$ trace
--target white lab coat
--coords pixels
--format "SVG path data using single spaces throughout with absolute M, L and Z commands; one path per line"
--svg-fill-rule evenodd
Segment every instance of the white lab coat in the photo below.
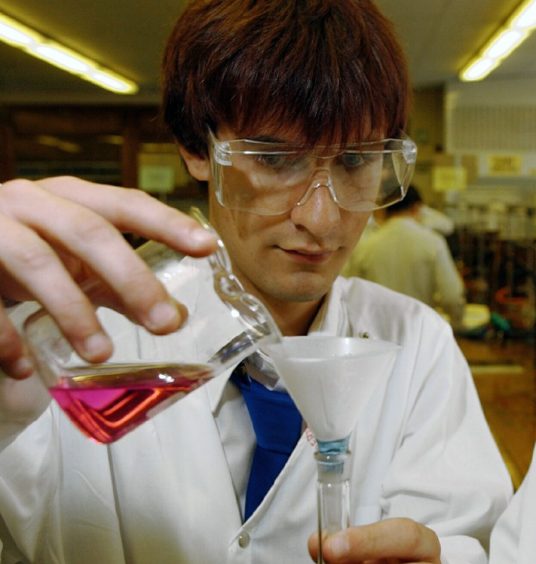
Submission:
M 17 381 L 0 388 L 1 428 L 4 438 L 0 461 L 0 508 L 3 524 L 4 563 L 21 561 L 39 564 L 70 564 L 287 563 L 310 563 L 305 542 L 316 526 L 316 471 L 312 446 L 305 432 L 282 472 L 256 512 L 242 524 L 238 492 L 234 489 L 227 458 L 232 446 L 221 444 L 222 393 L 226 388 L 227 371 L 112 445 L 96 445 L 79 433 L 53 403 L 28 427 L 25 421 L 32 409 L 26 405 L 17 422 L 17 406 L 28 394 L 16 394 Z M 445 564 L 484 564 L 489 531 L 511 496 L 510 480 L 485 422 L 467 365 L 452 337 L 450 328 L 436 313 L 418 302 L 362 280 L 338 278 L 312 330 L 329 334 L 362 335 L 396 342 L 402 346 L 388 383 L 381 384 L 359 416 L 351 440 L 351 520 L 355 525 L 395 516 L 407 516 L 429 525 L 440 536 Z M 211 304 L 210 288 L 197 292 L 198 299 Z
M 491 540 L 490 564 L 534 564 L 536 557 L 536 451 L 535 449 L 531 465 L 526 476 L 507 509 L 500 518 L 493 530 Z

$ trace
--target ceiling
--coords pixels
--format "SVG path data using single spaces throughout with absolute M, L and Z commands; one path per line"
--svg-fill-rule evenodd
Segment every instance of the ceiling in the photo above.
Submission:
M 0 48 L 0 103 L 135 103 L 158 102 L 158 81 L 160 57 L 165 40 L 185 0 L 160 0 L 153 2 L 146 0 L 0 0 L 0 10 L 42 33 L 58 40 L 141 84 L 139 95 L 126 97 L 111 94 L 1 43 Z M 519 2 L 514 0 L 378 0 L 378 4 L 393 21 L 409 58 L 411 76 L 415 88 L 424 88 L 455 80 L 459 70 L 490 35 L 499 23 L 505 20 Z M 507 78 L 536 77 L 536 32 L 522 46 L 489 77 L 488 81 Z

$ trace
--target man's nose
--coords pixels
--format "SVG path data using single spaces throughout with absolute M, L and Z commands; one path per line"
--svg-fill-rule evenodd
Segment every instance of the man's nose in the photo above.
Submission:
M 322 170 L 317 172 L 311 180 L 306 191 L 291 211 L 291 217 L 296 224 L 300 224 L 316 234 L 321 235 L 325 235 L 330 231 L 339 223 L 341 219 L 339 206 L 336 201 L 336 196 L 331 177 L 328 170 Z
M 336 203 L 337 199 L 330 172 L 326 167 L 315 171 L 314 175 L 310 178 L 308 187 L 296 205 L 301 206 L 305 205 L 310 198 L 323 188 L 326 193 L 329 194 L 333 202 Z

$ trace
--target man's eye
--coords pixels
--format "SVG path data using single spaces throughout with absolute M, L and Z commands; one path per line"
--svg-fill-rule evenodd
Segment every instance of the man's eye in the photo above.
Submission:
M 364 164 L 366 160 L 362 154 L 358 153 L 343 153 L 340 157 L 342 164 L 347 168 L 355 168 L 360 166 Z
M 259 164 L 263 166 L 278 170 L 295 168 L 302 166 L 303 160 L 301 157 L 293 155 L 269 154 L 259 154 L 255 156 L 255 161 Z

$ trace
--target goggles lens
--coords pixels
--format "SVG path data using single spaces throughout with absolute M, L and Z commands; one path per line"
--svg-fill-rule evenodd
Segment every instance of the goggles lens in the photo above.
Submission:
M 387 206 L 403 199 L 412 176 L 417 152 L 415 143 L 410 138 L 389 139 L 344 146 L 317 147 L 312 150 L 293 145 L 246 140 L 219 141 L 211 133 L 211 163 L 217 198 L 220 204 L 226 208 L 251 212 L 262 215 L 277 215 L 289 212 L 295 206 L 304 204 L 312 190 L 323 187 L 328 189 L 334 201 L 346 211 L 367 212 Z

